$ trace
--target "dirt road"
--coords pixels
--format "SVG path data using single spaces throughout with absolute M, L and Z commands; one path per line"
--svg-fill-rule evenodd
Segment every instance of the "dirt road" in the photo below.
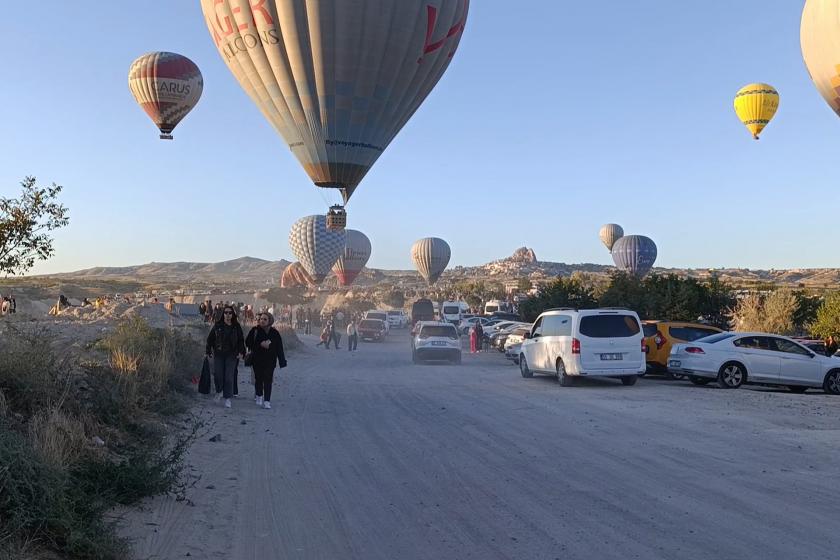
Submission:
M 252 388 L 243 381 L 232 411 L 202 400 L 198 410 L 213 423 L 210 433 L 195 444 L 190 456 L 191 472 L 200 477 L 182 502 L 166 496 L 147 502 L 145 510 L 129 514 L 124 533 L 135 538 L 137 559 L 213 558 L 240 559 L 629 559 L 836 559 L 840 553 L 837 519 L 840 491 L 840 399 L 815 391 L 802 395 L 765 389 L 723 390 L 648 378 L 629 388 L 615 381 L 590 381 L 562 389 L 553 378 L 525 379 L 496 353 L 464 357 L 463 366 L 411 365 L 407 334 L 396 334 L 383 344 L 363 344 L 357 353 L 311 348 L 293 356 L 275 387 L 274 410 L 264 411 L 253 405 Z M 220 443 L 207 441 L 213 434 L 222 434 Z

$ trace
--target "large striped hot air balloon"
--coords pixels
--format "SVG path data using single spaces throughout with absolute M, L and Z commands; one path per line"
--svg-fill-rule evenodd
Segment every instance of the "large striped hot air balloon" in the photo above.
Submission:
M 283 288 L 310 287 L 314 286 L 315 282 L 311 275 L 307 272 L 300 262 L 294 262 L 286 267 L 283 272 L 280 279 L 280 286 Z
M 607 248 L 607 249 L 611 251 L 614 244 L 619 238 L 623 237 L 624 233 L 623 229 L 619 224 L 606 224 L 602 226 L 599 232 L 599 236 L 601 240 Z
M 801 44 L 802 54 L 809 73 L 818 90 L 833 111 L 840 116 L 840 0 L 807 0 L 804 7 L 801 23 Z
M 657 257 L 657 246 L 651 239 L 645 236 L 635 235 L 630 235 L 618 239 L 613 246 L 611 253 L 615 264 L 619 269 L 630 274 L 641 278 L 648 274 L 652 268 Z
M 292 251 L 306 271 L 312 278 L 315 284 L 320 284 L 326 277 L 344 249 L 346 241 L 346 230 L 331 230 L 326 227 L 326 218 L 322 215 L 313 215 L 302 218 L 293 224 L 289 236 L 289 244 Z
M 449 245 L 442 239 L 433 237 L 421 239 L 415 242 L 411 250 L 411 256 L 417 270 L 429 285 L 433 285 L 440 277 L 448 265 L 451 255 L 451 250 Z
M 179 123 L 197 104 L 203 92 L 203 77 L 198 67 L 190 59 L 178 54 L 167 52 L 151 52 L 140 57 L 131 64 L 128 77 L 129 87 L 135 99 L 159 129 L 161 139 L 172 139 L 172 131 Z
M 345 248 L 341 255 L 333 267 L 333 271 L 337 276 L 340 286 L 346 287 L 351 285 L 366 265 L 371 255 L 371 243 L 368 237 L 364 233 L 351 229 L 346 230 L 347 238 Z
M 739 118 L 757 141 L 761 133 L 777 112 L 780 98 L 774 87 L 764 83 L 755 83 L 746 86 L 737 92 L 734 102 L 734 109 Z
M 228 68 L 284 140 L 317 187 L 340 189 L 345 204 L 371 167 L 426 98 L 447 69 L 458 46 L 467 18 L 470 0 L 200 0 L 210 34 Z

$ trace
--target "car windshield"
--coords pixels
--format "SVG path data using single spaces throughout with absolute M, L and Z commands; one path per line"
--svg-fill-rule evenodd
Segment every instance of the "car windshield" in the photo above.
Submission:
M 492 305 L 488 305 L 487 307 L 486 305 L 485 312 L 487 313 L 491 313 L 496 311 L 499 309 L 498 306 Z
M 420 338 L 439 337 L 457 339 L 458 337 L 457 333 L 454 327 L 442 325 L 423 326 L 419 334 Z
M 655 324 L 643 324 L 643 332 L 645 337 L 650 337 L 655 335 L 657 331 L 657 325 Z
M 366 318 L 371 319 L 386 320 L 388 316 L 384 313 L 369 313 Z
M 457 314 L 460 312 L 460 308 L 456 306 L 445 306 L 443 310 L 444 314 Z
M 725 340 L 730 339 L 736 335 L 729 333 L 720 333 L 700 338 L 692 342 L 701 342 L 707 344 L 713 344 Z
M 365 329 L 382 329 L 382 322 L 379 320 L 367 319 L 361 321 L 359 327 Z
M 386 313 L 390 316 L 399 316 L 401 313 L 401 311 L 393 310 L 389 311 Z
M 687 326 L 685 327 L 670 327 L 669 330 L 670 335 L 676 339 L 683 341 L 692 342 L 719 332 L 717 329 L 697 327 L 691 327 Z
M 631 315 L 592 315 L 584 316 L 580 322 L 580 333 L 585 336 L 592 338 L 622 338 L 631 337 L 639 333 L 641 329 L 635 317 Z

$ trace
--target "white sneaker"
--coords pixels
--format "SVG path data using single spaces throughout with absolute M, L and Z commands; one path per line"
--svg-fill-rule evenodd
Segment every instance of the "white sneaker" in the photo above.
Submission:
M 218 402 L 221 400 L 223 393 L 219 392 L 218 394 L 217 392 L 214 398 L 215 401 Z
M 271 409 L 271 405 L 269 401 L 264 401 L 263 406 L 264 409 Z
M 263 396 L 259 396 L 255 398 L 256 405 L 258 406 L 262 406 L 264 401 L 264 397 Z
M 224 403 L 224 407 L 226 408 L 230 408 L 232 407 L 231 400 L 229 399 L 225 399 Z

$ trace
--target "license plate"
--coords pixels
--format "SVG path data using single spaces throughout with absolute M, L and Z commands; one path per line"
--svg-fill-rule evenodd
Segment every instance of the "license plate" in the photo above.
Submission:
M 447 344 L 446 342 L 440 341 L 432 341 L 432 346 L 446 346 Z
M 675 360 L 670 360 L 669 363 L 669 367 L 672 367 L 677 368 L 681 367 L 681 361 Z
M 604 361 L 616 361 L 623 360 L 623 354 L 619 353 L 612 353 L 608 354 L 601 354 L 601 360 Z

